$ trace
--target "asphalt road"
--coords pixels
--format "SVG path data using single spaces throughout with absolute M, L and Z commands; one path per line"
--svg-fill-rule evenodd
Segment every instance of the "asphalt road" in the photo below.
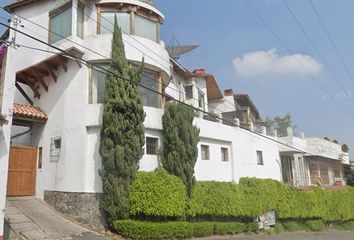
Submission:
M 354 240 L 354 232 L 332 232 L 328 233 L 284 233 L 272 235 L 268 235 L 262 234 L 264 235 L 250 236 L 230 236 L 212 237 L 201 239 L 194 239 L 197 240 Z

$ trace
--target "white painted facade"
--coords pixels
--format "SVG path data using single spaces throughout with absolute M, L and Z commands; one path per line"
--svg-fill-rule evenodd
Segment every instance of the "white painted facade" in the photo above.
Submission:
M 99 152 L 99 141 L 103 104 L 90 104 L 90 80 L 91 70 L 85 65 L 80 66 L 75 60 L 68 60 L 66 73 L 61 67 L 55 73 L 58 78 L 56 83 L 50 78 L 45 79 L 49 89 L 47 93 L 43 88 L 38 88 L 42 97 L 33 99 L 35 106 L 40 108 L 49 117 L 45 124 L 35 123 L 31 132 L 27 137 L 32 145 L 43 148 L 43 167 L 37 170 L 36 195 L 42 198 L 45 190 L 52 191 L 94 193 L 102 192 L 101 180 L 98 173 L 101 163 Z M 194 123 L 200 130 L 199 154 L 195 169 L 196 180 L 208 180 L 236 182 L 243 177 L 270 178 L 282 181 L 279 144 L 276 143 L 277 137 L 264 138 L 260 135 L 238 127 L 230 126 L 196 117 Z M 199 108 L 198 92 L 203 93 L 205 106 L 201 108 L 207 112 L 216 113 L 228 112 L 233 103 L 233 97 L 226 97 L 221 101 L 208 103 L 206 78 L 195 76 L 186 79 L 171 71 L 172 65 L 168 54 L 162 41 L 157 42 L 141 37 L 123 34 L 126 56 L 131 63 L 140 63 L 143 56 L 145 60 L 145 67 L 159 73 L 164 83 L 169 84 L 164 90 L 168 95 Z M 27 103 L 14 86 L 17 72 L 28 68 L 52 57 L 53 54 L 21 47 L 9 50 L 5 79 L 5 95 L 2 105 L 2 114 L 8 115 L 9 125 L 4 125 L 1 148 L 0 184 L 7 181 L 7 163 L 11 132 L 11 110 L 14 98 L 19 103 Z M 83 53 L 83 59 L 97 63 L 106 62 L 111 54 L 112 34 L 96 34 L 97 24 L 93 19 L 97 19 L 96 13 L 86 8 L 84 12 L 91 17 L 85 17 L 84 26 L 84 38 L 73 35 L 54 44 L 63 50 L 74 49 Z M 63 4 L 61 1 L 46 0 L 34 5 L 28 5 L 15 9 L 15 13 L 48 29 L 49 12 Z M 162 122 L 163 108 L 145 107 L 146 117 L 144 124 L 146 137 L 157 137 L 159 148 L 162 148 Z M 95 9 L 95 3 L 109 2 L 116 3 L 129 3 L 150 10 L 163 18 L 162 14 L 152 6 L 136 0 L 87 1 L 86 6 Z M 23 20 L 25 27 L 20 29 L 44 41 L 48 41 L 48 31 Z M 151 171 L 159 166 L 158 156 L 145 154 L 139 162 L 140 170 Z M 48 47 L 18 33 L 15 42 L 19 44 L 54 51 Z M 51 139 L 61 137 L 61 149 L 59 157 L 55 162 L 50 156 Z M 3 219 L 4 198 L 6 190 L 4 185 L 0 185 L 0 220 Z M 201 160 L 201 145 L 209 147 L 209 160 Z M 193 85 L 193 98 L 186 99 L 184 86 Z M 72 9 L 72 33 L 76 33 L 76 9 Z M 228 160 L 223 162 L 221 148 L 227 149 Z M 257 150 L 262 155 L 262 165 L 257 158 Z M 12 136 L 16 131 L 16 127 L 12 126 Z M 31 93 L 30 89 L 22 84 L 26 91 Z M 294 145 L 303 144 L 292 141 Z M 77 0 L 73 0 L 73 5 L 77 4 Z

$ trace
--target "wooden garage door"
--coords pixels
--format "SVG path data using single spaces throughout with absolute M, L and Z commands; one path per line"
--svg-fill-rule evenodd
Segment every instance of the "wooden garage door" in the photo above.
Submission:
M 35 195 L 36 172 L 37 152 L 37 148 L 23 147 L 11 146 L 10 150 L 9 163 L 8 177 L 7 194 L 9 196 L 31 196 Z

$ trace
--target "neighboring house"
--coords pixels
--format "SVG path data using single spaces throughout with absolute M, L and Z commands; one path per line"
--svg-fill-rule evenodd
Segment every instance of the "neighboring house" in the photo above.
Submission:
M 258 123 L 262 121 L 258 110 L 248 94 L 234 94 L 233 89 L 228 89 L 224 91 L 224 96 L 221 98 L 217 98 L 213 99 L 210 103 L 210 108 L 212 113 L 219 115 L 223 118 L 223 123 L 228 124 L 232 124 L 234 119 L 236 118 L 240 120 L 240 126 L 246 128 L 254 130 Z
M 337 144 L 321 138 L 305 138 L 302 132 L 299 137 L 294 136 L 292 129 L 289 128 L 286 136 L 279 138 L 279 140 L 296 148 L 297 149 L 281 146 L 279 150 L 280 154 L 282 169 L 282 178 L 285 183 L 298 187 L 321 186 L 340 186 L 345 185 L 345 181 L 343 165 L 349 165 L 349 157 L 348 153 L 343 152 L 340 144 Z
M 158 155 L 159 150 L 162 146 L 162 118 L 166 103 L 172 99 L 178 99 L 201 111 L 193 122 L 200 130 L 199 154 L 195 168 L 196 179 L 235 182 L 244 177 L 270 178 L 282 181 L 282 167 L 277 136 L 267 136 L 264 126 L 256 133 L 252 133 L 253 127 L 260 118 L 258 110 L 247 94 L 235 94 L 229 89 L 223 97 L 214 76 L 201 69 L 190 72 L 169 55 L 164 43 L 160 39 L 160 29 L 164 20 L 163 14 L 148 1 L 128 0 L 74 0 L 69 2 L 46 0 L 22 0 L 5 7 L 12 15 L 12 26 L 17 17 L 21 15 L 21 24 L 26 27 L 20 29 L 55 46 L 81 57 L 93 64 L 108 68 L 111 47 L 113 20 L 116 14 L 123 33 L 126 57 L 132 67 L 139 66 L 143 58 L 145 69 L 141 83 L 150 88 L 171 97 L 166 98 L 140 87 L 139 92 L 143 101 L 146 118 L 144 123 L 146 139 L 145 153 L 139 163 L 140 171 L 151 171 L 160 166 Z M 41 51 L 24 47 L 8 49 L 6 70 L 1 82 L 6 84 L 3 88 L 7 98 L 2 104 L 2 114 L 6 115 L 9 124 L 4 126 L 5 150 L 1 163 L 20 161 L 14 156 L 31 163 L 28 169 L 9 169 L 8 195 L 14 196 L 33 195 L 42 198 L 57 209 L 79 221 L 94 226 L 100 226 L 99 198 L 103 188 L 98 172 L 101 166 L 101 159 L 99 153 L 99 141 L 102 118 L 105 74 L 100 73 L 64 54 L 47 52 L 54 50 L 47 46 L 13 31 L 9 31 L 10 38 L 15 37 L 16 44 L 47 50 Z M 7 179 L 7 165 L 4 165 L 5 172 L 0 180 Z M 30 23 L 27 19 L 43 27 Z M 26 176 L 20 174 L 30 171 Z M 10 133 L 12 145 L 10 148 Z M 247 125 L 248 129 L 241 128 Z

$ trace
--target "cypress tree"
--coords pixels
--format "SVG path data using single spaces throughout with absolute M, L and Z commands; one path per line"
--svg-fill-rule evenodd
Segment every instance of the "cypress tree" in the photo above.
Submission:
M 143 124 L 145 117 L 142 101 L 139 95 L 137 84 L 133 84 L 140 81 L 143 65 L 137 71 L 130 68 L 126 59 L 125 54 L 121 31 L 117 24 L 117 20 L 115 18 L 112 45 L 112 56 L 110 68 L 109 70 L 117 75 L 130 79 L 133 83 L 119 78 L 108 72 L 106 76 L 105 83 L 103 122 L 101 132 L 100 149 L 99 149 L 102 160 L 102 166 L 100 170 L 100 174 L 103 184 L 103 194 L 101 203 L 102 207 L 108 215 L 110 221 L 118 219 L 127 219 L 129 216 L 129 203 L 128 198 L 130 185 L 134 181 L 138 167 L 138 163 L 143 154 L 143 146 L 145 142 L 144 128 Z
M 197 145 L 199 141 L 199 129 L 193 125 L 194 111 L 190 108 L 180 103 L 173 102 L 168 104 L 166 109 L 162 118 L 163 130 L 163 139 L 164 147 L 161 156 L 161 164 L 168 172 L 181 178 L 185 185 L 188 196 L 190 196 L 193 185 L 195 184 L 194 169 L 197 160 L 198 152 Z

